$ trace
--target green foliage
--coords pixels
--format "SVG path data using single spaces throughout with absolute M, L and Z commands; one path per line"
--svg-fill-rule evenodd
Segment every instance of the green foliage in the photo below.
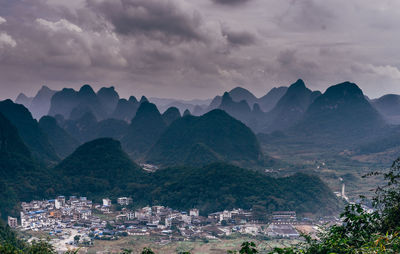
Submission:
M 236 253 L 243 254 L 254 254 L 259 253 L 254 242 L 243 242 L 241 245 L 241 249 L 238 251 L 228 251 L 229 254 L 238 254 Z
M 23 241 L 18 239 L 16 233 L 7 225 L 0 219 L 0 244 L 5 251 L 5 249 L 9 250 L 12 245 L 16 250 L 20 249 L 24 249 L 26 247 L 26 243 Z M 1 250 L 0 253 L 4 253 Z
M 47 135 L 50 143 L 54 148 L 58 155 L 62 158 L 64 158 L 73 152 L 78 146 L 79 142 L 70 135 L 62 128 L 58 125 L 56 119 L 50 116 L 45 116 L 40 119 L 39 124 L 40 127 Z
M 400 231 L 400 158 L 399 158 L 393 162 L 391 169 L 389 172 L 383 174 L 386 181 L 387 179 L 387 185 L 379 188 L 376 191 L 376 195 L 374 199 L 374 204 L 380 213 L 382 219 L 381 232 L 386 232 Z
M 45 241 L 39 240 L 41 241 L 33 241 L 30 247 L 29 246 L 26 252 L 28 254 L 56 254 L 56 252 L 51 244 Z
M 139 157 L 144 155 L 152 146 L 156 142 L 167 126 L 156 106 L 154 104 L 147 102 L 142 102 L 136 114 L 129 127 L 126 135 L 122 138 L 122 142 L 128 153 L 135 157 Z
M 6 218 L 6 214 L 11 214 L 19 200 L 27 200 L 44 196 L 47 191 L 50 184 L 51 173 L 46 169 L 44 169 L 37 164 L 32 157 L 30 152 L 23 142 L 18 133 L 17 128 L 12 125 L 11 122 L 0 113 L 0 213 L 3 218 Z
M 355 84 L 349 82 L 346 82 L 330 87 L 310 105 L 301 121 L 293 127 L 291 131 L 300 135 L 304 134 L 307 138 L 321 142 L 344 142 L 347 144 L 356 141 L 364 140 L 373 136 L 384 126 L 384 121 L 380 115 L 365 98 L 361 89 Z
M 267 132 L 278 130 L 282 130 L 286 129 L 294 124 L 302 118 L 308 107 L 312 102 L 316 94 L 305 86 L 304 82 L 300 79 L 299 79 L 287 89 L 286 93 L 282 96 L 275 106 L 267 115 L 267 122 L 263 128 L 263 132 Z
M 305 212 L 328 213 L 339 210 L 336 198 L 328 187 L 317 177 L 299 173 L 289 177 L 281 178 L 275 178 L 269 177 L 257 172 L 222 163 L 215 163 L 210 165 L 199 168 L 193 168 L 185 167 L 160 170 L 152 174 L 150 178 L 149 188 L 149 201 L 153 204 L 161 204 L 180 209 L 189 209 L 195 207 L 199 208 L 202 213 L 207 213 L 240 207 L 245 209 L 249 209 L 256 205 L 260 207 L 255 207 L 257 211 L 286 210 L 295 210 L 300 213 Z
M 400 228 L 400 173 L 400 158 L 393 163 L 391 170 L 387 173 L 383 173 L 384 177 L 388 181 L 386 185 L 377 189 L 374 201 L 375 212 L 368 213 L 359 205 L 348 205 L 345 210 L 341 215 L 344 224 L 330 227 L 326 232 L 319 235 L 319 239 L 313 239 L 309 236 L 305 236 L 306 243 L 294 247 L 282 249 L 276 248 L 273 253 L 283 253 L 287 254 L 296 253 L 312 254 L 339 253 L 400 253 L 400 238 L 399 234 Z M 371 173 L 370 175 L 383 174 L 381 173 Z
M 47 136 L 41 129 L 39 125 L 35 119 L 33 119 L 31 113 L 22 105 L 13 103 L 11 100 L 0 101 L 0 111 L 12 124 L 14 126 L 18 129 L 18 132 L 23 141 L 32 151 L 34 156 L 44 160 L 53 162 L 59 160 L 58 156 L 53 148 L 50 144 Z
M 123 249 L 121 253 L 119 254 L 129 254 L 133 253 L 133 250 L 129 249 Z
M 143 249 L 141 253 L 142 254 L 155 254 L 150 248 L 147 247 L 143 248 Z
M 98 195 L 105 195 L 109 194 L 118 195 L 123 194 L 122 190 L 126 190 L 128 184 L 133 183 L 140 182 L 140 178 L 147 174 L 131 161 L 126 153 L 122 149 L 119 141 L 108 138 L 102 138 L 84 144 L 64 160 L 55 168 L 55 172 L 60 175 L 59 189 L 60 193 L 67 195 L 84 195 L 94 197 L 101 197 Z
M 247 126 L 230 116 L 222 110 L 213 110 L 204 115 L 199 117 L 189 116 L 184 117 L 173 122 L 162 135 L 147 156 L 147 160 L 156 164 L 169 165 L 175 165 L 187 163 L 194 161 L 197 165 L 200 159 L 206 158 L 205 164 L 218 160 L 233 162 L 248 161 L 257 162 L 261 159 L 262 155 L 259 144 L 255 135 Z M 199 154 L 199 152 L 206 155 Z
M 174 107 L 169 107 L 162 115 L 163 118 L 166 124 L 169 125 L 174 121 L 180 118 L 181 116 L 181 115 L 178 108 Z
M 18 239 L 14 231 L 12 231 L 9 227 L 4 225 L 4 223 L 0 221 L 0 253 L 3 254 L 56 254 L 56 252 L 51 244 L 46 241 L 34 241 L 30 244 Z M 68 252 L 65 254 L 73 254 L 77 252 Z

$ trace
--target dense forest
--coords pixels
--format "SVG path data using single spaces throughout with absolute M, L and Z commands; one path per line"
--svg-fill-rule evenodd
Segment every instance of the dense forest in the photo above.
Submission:
M 368 177 L 373 177 L 382 174 L 387 181 L 386 185 L 375 189 L 376 194 L 373 200 L 375 211 L 370 213 L 366 212 L 360 204 L 348 204 L 341 215 L 343 223 L 331 226 L 321 231 L 316 238 L 303 234 L 305 240 L 292 247 L 280 248 L 276 248 L 269 252 L 271 254 L 325 254 L 330 253 L 353 254 L 388 253 L 400 253 L 400 159 L 397 159 L 393 164 L 390 172 L 372 172 Z M 52 246 L 45 242 L 34 242 L 30 244 L 21 241 L 10 228 L 0 221 L 0 253 L 30 253 L 53 254 L 55 252 Z M 256 245 L 252 242 L 244 242 L 238 251 L 232 250 L 227 253 L 255 254 L 259 252 Z M 144 248 L 141 253 L 154 254 L 150 248 Z M 120 253 L 131 253 L 124 250 Z
M 173 167 L 159 170 L 153 173 L 147 173 L 129 159 L 128 155 L 122 150 L 119 142 L 109 138 L 103 138 L 86 143 L 81 146 L 72 154 L 55 167 L 54 171 L 59 177 L 57 192 L 64 195 L 84 195 L 98 200 L 106 196 L 113 198 L 123 195 L 132 196 L 137 205 L 165 205 L 178 209 L 199 208 L 202 213 L 214 212 L 232 208 L 244 208 L 248 209 L 255 205 L 260 205 L 267 211 L 286 209 L 294 209 L 301 213 L 307 212 L 326 213 L 330 214 L 338 210 L 338 202 L 331 191 L 318 177 L 302 174 L 297 174 L 284 178 L 273 178 L 254 171 L 219 162 L 200 167 L 187 166 L 183 167 Z
M 76 195 L 85 196 L 98 201 L 105 197 L 115 198 L 128 195 L 134 199 L 137 206 L 154 205 L 166 205 L 176 209 L 182 209 L 199 208 L 203 214 L 234 208 L 244 208 L 248 209 L 254 206 L 261 206 L 266 211 L 293 209 L 301 213 L 311 212 L 323 214 L 330 214 L 338 211 L 338 201 L 329 188 L 317 177 L 304 174 L 297 174 L 284 178 L 273 178 L 254 171 L 238 167 L 225 163 L 215 163 L 200 167 L 175 167 L 159 170 L 154 173 L 148 173 L 132 162 L 127 154 L 122 150 L 120 142 L 109 138 L 102 138 L 83 144 L 73 153 L 53 168 L 47 169 L 35 164 L 29 153 L 24 157 L 14 152 L 12 158 L 22 157 L 16 163 L 9 156 L 2 159 L 2 173 L 7 181 L 2 182 L 1 200 L 3 217 L 7 214 L 15 214 L 14 206 L 20 201 L 27 201 L 37 198 L 52 198 L 56 195 Z M 10 176 L 4 168 L 17 167 Z M 27 148 L 20 144 L 23 149 Z M 6 156 L 7 152 L 1 155 Z M 26 161 L 26 165 L 21 163 Z

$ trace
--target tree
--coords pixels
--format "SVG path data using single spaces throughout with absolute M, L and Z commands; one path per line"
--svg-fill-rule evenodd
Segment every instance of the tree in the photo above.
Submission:
M 9 243 L 3 243 L 5 244 L 0 244 L 0 253 L 5 254 L 21 254 L 24 253 L 13 245 Z
M 243 242 L 241 246 L 241 250 L 238 252 L 241 254 L 253 254 L 258 253 L 258 250 L 256 248 L 256 244 L 253 242 Z
M 254 254 L 259 253 L 257 249 L 256 248 L 256 244 L 253 242 L 243 242 L 241 245 L 241 249 L 239 251 L 240 254 Z M 236 251 L 228 251 L 228 253 L 235 254 L 238 252 Z
M 53 246 L 49 243 L 45 241 L 39 240 L 41 241 L 35 242 L 37 241 L 33 241 L 31 245 L 26 252 L 28 254 L 56 254 L 56 253 Z
M 376 193 L 374 200 L 374 205 L 380 213 L 382 218 L 381 225 L 381 232 L 387 232 L 400 231 L 400 157 L 393 162 L 390 172 L 384 173 L 371 173 L 377 175 L 383 175 L 384 179 L 388 181 L 386 185 L 382 187 L 377 188 Z
M 221 223 L 222 226 L 227 226 L 227 224 L 228 224 L 226 220 L 222 220 Z
M 108 230 L 113 230 L 113 227 L 108 221 L 105 228 Z
M 79 243 L 80 239 L 80 235 L 75 235 L 74 237 L 74 241 L 76 244 Z
M 119 254 L 129 254 L 133 253 L 133 250 L 129 249 L 123 249 L 121 253 Z
M 300 253 L 309 254 L 342 253 L 400 253 L 400 157 L 392 165 L 391 169 L 387 173 L 377 172 L 373 172 L 367 175 L 370 176 L 383 175 L 385 180 L 387 180 L 387 184 L 376 189 L 373 205 L 376 210 L 371 213 L 366 212 L 360 204 L 349 204 L 341 215 L 344 224 L 330 227 L 325 233 L 320 234 L 317 240 L 305 235 L 306 243 L 295 247 L 285 248 L 283 249 L 277 248 L 271 253 L 288 254 Z
M 150 248 L 147 247 L 143 248 L 143 249 L 141 253 L 142 254 L 155 254 Z

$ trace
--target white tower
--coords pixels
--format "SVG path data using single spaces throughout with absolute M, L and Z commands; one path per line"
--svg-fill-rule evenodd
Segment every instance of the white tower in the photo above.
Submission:
M 341 194 L 344 199 L 345 197 L 345 184 L 343 181 L 342 185 L 342 189 Z

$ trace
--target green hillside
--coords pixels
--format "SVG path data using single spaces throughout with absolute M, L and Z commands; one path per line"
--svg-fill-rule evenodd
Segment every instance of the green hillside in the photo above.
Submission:
M 216 163 L 200 168 L 190 168 L 186 167 L 178 168 L 170 168 L 158 171 L 152 175 L 151 182 L 152 189 L 150 194 L 153 204 L 161 204 L 176 208 L 185 209 L 196 207 L 204 213 L 214 212 L 238 207 L 248 209 L 255 205 L 262 205 L 267 211 L 284 210 L 294 210 L 300 213 L 326 213 L 335 212 L 339 208 L 336 198 L 330 189 L 317 177 L 304 174 L 296 174 L 292 176 L 284 178 L 272 178 L 253 171 L 222 163 Z
M 183 164 L 189 160 L 193 154 L 193 150 L 198 144 L 202 144 L 203 149 L 199 149 L 199 152 L 210 151 L 220 160 L 232 162 L 249 161 L 257 163 L 261 159 L 262 155 L 257 139 L 253 132 L 244 124 L 230 116 L 222 110 L 214 110 L 200 117 L 191 116 L 187 116 L 175 121 L 170 125 L 147 155 L 147 160 L 155 164 L 170 165 Z M 202 156 L 200 153 L 195 156 Z
M 117 195 L 123 193 L 129 183 L 141 182 L 138 180 L 145 175 L 145 172 L 137 165 L 129 159 L 128 155 L 122 150 L 120 142 L 109 138 L 101 138 L 86 143 L 77 148 L 78 149 L 56 166 L 54 170 L 61 180 L 58 184 L 58 192 L 67 195 L 85 195 L 91 197 L 97 197 L 101 194 L 104 195 L 113 194 Z
M 53 162 L 59 160 L 58 156 L 53 148 L 50 144 L 47 136 L 40 128 L 38 122 L 34 119 L 33 119 L 31 114 L 27 108 L 20 104 L 15 104 L 10 100 L 0 101 L 0 111 L 18 130 L 19 135 L 22 139 L 25 144 L 29 147 L 35 157 L 38 157 L 47 161 Z
M 144 155 L 158 139 L 165 129 L 166 128 L 166 124 L 160 113 L 155 105 L 151 103 L 144 101 L 140 106 L 128 129 L 127 133 L 122 139 L 122 143 L 127 152 L 134 158 L 140 157 Z

